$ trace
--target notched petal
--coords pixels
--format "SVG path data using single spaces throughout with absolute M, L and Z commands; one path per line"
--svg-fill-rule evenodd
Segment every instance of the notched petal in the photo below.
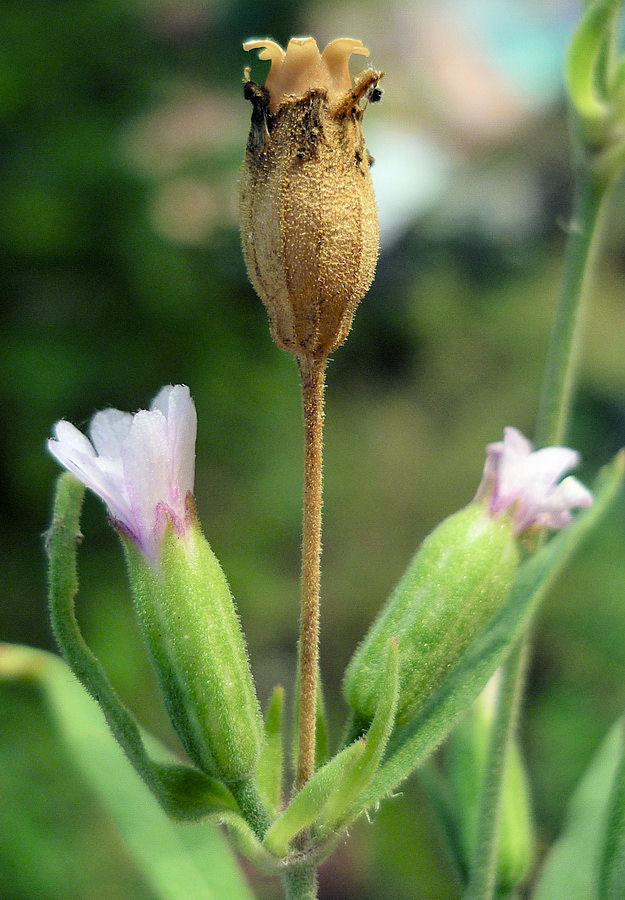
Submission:
M 371 53 L 360 40 L 348 38 L 338 38 L 328 43 L 323 52 L 322 57 L 335 90 L 340 91 L 351 89 L 352 81 L 349 69 L 349 60 L 352 54 L 358 54 L 368 57 Z

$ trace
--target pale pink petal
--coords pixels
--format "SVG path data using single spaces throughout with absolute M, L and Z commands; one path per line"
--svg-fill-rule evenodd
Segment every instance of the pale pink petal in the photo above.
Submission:
M 138 524 L 143 538 L 148 541 L 153 540 L 156 517 L 156 509 L 159 502 L 170 503 L 170 461 L 167 437 L 166 420 L 160 411 L 143 411 L 137 413 L 134 417 L 130 433 L 123 450 L 122 461 L 125 482 L 128 488 L 133 517 Z
M 48 448 L 52 454 L 62 465 L 102 499 L 106 503 L 113 518 L 126 522 L 130 510 L 127 502 L 119 489 L 120 479 L 106 470 L 102 465 L 100 459 L 93 454 L 84 453 L 69 444 L 49 439 Z
M 185 386 L 174 386 L 169 395 L 167 418 L 168 438 L 172 459 L 172 467 L 171 476 L 173 484 L 177 485 L 182 497 L 183 503 L 188 491 L 193 492 L 195 464 L 195 447 L 197 424 L 197 418 L 195 406 L 190 396 L 189 389 Z
M 143 410 L 133 415 L 110 408 L 95 414 L 89 427 L 93 444 L 70 423 L 58 422 L 55 430 L 58 440 L 50 440 L 47 447 L 59 461 L 105 501 L 113 518 L 136 540 L 147 555 L 155 558 L 168 520 L 172 519 L 180 534 L 187 528 L 186 495 L 193 488 L 196 423 L 195 408 L 187 387 L 168 385 L 161 390 L 154 400 L 150 410 Z
M 75 450 L 86 455 L 96 456 L 95 451 L 89 439 L 72 424 L 64 420 L 60 420 L 54 427 L 54 432 L 59 443 L 63 445 L 66 451 Z
M 579 465 L 579 454 L 574 450 L 563 447 L 545 447 L 533 452 L 527 461 L 529 477 L 538 478 L 545 484 L 555 484 L 562 476 L 566 472 Z
M 593 502 L 593 497 L 590 491 L 580 482 L 574 476 L 569 476 L 557 485 L 553 491 L 545 500 L 545 508 L 556 510 L 566 507 L 573 508 L 590 507 Z
M 504 441 L 488 445 L 483 476 L 475 500 L 488 498 L 489 510 L 493 518 L 511 510 L 517 533 L 530 528 L 560 528 L 571 522 L 571 509 L 591 505 L 593 496 L 577 479 L 569 477 L 558 483 L 559 479 L 579 462 L 579 456 L 575 451 L 565 447 L 549 447 L 534 451 L 532 445 L 517 429 L 509 427 L 504 430 Z
M 172 392 L 177 388 L 183 388 L 188 394 L 188 387 L 180 385 L 174 387 L 174 386 L 170 384 L 162 387 L 150 404 L 150 411 L 159 410 L 166 419 L 168 417 L 169 409 L 169 399 Z
M 93 445 L 100 456 L 120 457 L 122 446 L 129 433 L 133 418 L 132 414 L 110 408 L 96 413 L 90 421 L 89 432 Z

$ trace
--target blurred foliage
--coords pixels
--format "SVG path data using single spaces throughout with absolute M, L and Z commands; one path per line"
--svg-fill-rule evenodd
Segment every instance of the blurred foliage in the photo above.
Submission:
M 202 900 L 216 900 L 226 896 L 232 900 L 250 900 L 251 895 L 225 839 L 216 826 L 207 823 L 185 828 L 172 821 L 161 809 L 147 787 L 137 777 L 110 731 L 99 708 L 56 655 L 20 646 L 0 644 L 0 700 L 14 740 L 0 743 L 0 781 L 3 799 L 11 809 L 11 825 L 0 834 L 0 855 L 3 861 L 0 888 L 3 897 L 91 897 L 184 900 L 190 896 Z M 151 753 L 163 751 L 151 746 Z
M 384 102 L 369 110 L 365 122 L 385 230 L 377 280 L 358 312 L 351 336 L 330 367 L 328 391 L 322 641 L 322 669 L 336 734 L 343 712 L 338 698 L 341 673 L 354 647 L 423 536 L 442 518 L 470 500 L 480 477 L 484 445 L 512 423 L 531 435 L 543 360 L 555 304 L 566 232 L 571 180 L 564 110 L 558 99 L 562 49 L 576 14 L 576 3 L 493 0 L 481 16 L 469 0 L 393 2 L 381 13 L 379 3 L 254 3 L 242 0 L 5 0 L 0 14 L 3 46 L 0 61 L 1 322 L 0 353 L 6 368 L 0 391 L 5 411 L 0 538 L 6 594 L 0 605 L 0 635 L 7 640 L 50 648 L 40 535 L 46 526 L 55 467 L 43 444 L 59 417 L 84 426 L 96 408 L 138 409 L 166 382 L 189 383 L 200 415 L 196 491 L 204 528 L 231 581 L 240 609 L 263 702 L 276 682 L 292 685 L 297 614 L 302 443 L 296 367 L 270 342 L 264 311 L 246 279 L 236 228 L 236 181 L 249 118 L 239 87 L 244 64 L 262 78 L 263 65 L 239 52 L 240 41 L 256 33 L 285 42 L 291 33 L 314 33 L 320 42 L 346 32 L 362 38 L 372 51 L 372 63 L 387 70 Z M 562 821 L 567 798 L 609 725 L 625 706 L 624 510 L 619 509 L 588 544 L 547 604 L 538 624 L 524 730 L 540 834 L 549 843 Z M 570 442 L 585 456 L 581 477 L 590 477 L 625 441 L 623 338 L 625 332 L 623 187 L 616 188 L 586 328 L 581 378 Z M 324 896 L 392 896 L 451 897 L 453 879 L 438 854 L 421 798 L 411 789 L 379 813 L 374 829 L 359 823 L 352 844 L 328 865 Z M 146 726 L 173 743 L 129 609 L 122 560 L 100 505 L 91 500 L 85 510 L 79 614 L 92 646 Z M 516 75 L 531 70 L 531 91 Z M 81 829 L 95 816 L 85 808 Z M 129 880 L 122 890 L 139 894 Z

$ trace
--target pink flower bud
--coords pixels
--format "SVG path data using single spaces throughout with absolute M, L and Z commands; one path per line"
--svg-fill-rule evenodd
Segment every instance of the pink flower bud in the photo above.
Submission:
M 547 447 L 535 450 L 530 442 L 514 427 L 505 427 L 503 441 L 489 444 L 483 476 L 475 500 L 487 498 L 490 515 L 495 518 L 509 511 L 512 515 L 516 534 L 531 529 L 560 529 L 571 521 L 571 509 L 590 506 L 594 500 L 589 490 L 574 477 L 569 476 L 559 481 L 563 474 L 578 464 L 579 456 L 576 451 L 563 447 Z

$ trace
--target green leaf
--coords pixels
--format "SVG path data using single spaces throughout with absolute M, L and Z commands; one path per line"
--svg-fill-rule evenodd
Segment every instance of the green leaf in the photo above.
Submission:
M 623 753 L 623 721 L 619 720 L 609 733 L 594 757 L 570 801 L 566 823 L 560 836 L 552 847 L 541 872 L 535 889 L 534 900 L 551 900 L 558 897 L 565 897 L 569 900 L 587 900 L 598 895 L 598 873 L 611 787 Z
M 390 640 L 387 664 L 379 706 L 367 736 L 352 743 L 324 766 L 317 770 L 267 832 L 264 842 L 268 849 L 277 856 L 285 856 L 294 837 L 305 828 L 313 824 L 317 824 L 322 832 L 332 832 L 354 818 L 361 812 L 360 797 L 376 772 L 392 730 L 397 705 L 398 687 L 398 652 L 397 641 Z
M 625 895 L 625 736 L 621 722 L 620 737 L 620 758 L 613 781 L 612 788 L 608 804 L 605 840 L 601 862 L 599 881 L 599 897 L 603 900 L 621 900 Z
M 381 692 L 375 716 L 366 737 L 365 751 L 353 768 L 347 770 L 344 778 L 328 799 L 319 817 L 319 825 L 330 830 L 335 830 L 350 821 L 362 811 L 359 802 L 361 796 L 373 778 L 381 761 L 393 728 L 397 707 L 399 688 L 399 662 L 398 643 L 396 639 L 389 640 L 386 668 L 381 685 Z
M 283 767 L 283 723 L 284 689 L 280 686 L 276 686 L 272 694 L 265 717 L 265 737 L 258 764 L 256 776 L 259 792 L 269 807 L 275 812 L 279 807 L 281 802 Z
M 63 656 L 76 676 L 91 695 L 100 704 L 110 728 L 136 770 L 153 792 L 169 815 L 184 821 L 201 819 L 217 812 L 238 809 L 235 800 L 223 784 L 195 769 L 177 764 L 157 762 L 149 757 L 137 723 L 116 692 L 99 661 L 84 641 L 76 619 L 74 605 L 78 587 L 76 549 L 81 539 L 79 524 L 85 487 L 71 475 L 63 474 L 58 478 L 51 525 L 46 542 L 49 559 L 49 594 L 52 626 Z
M 264 843 L 268 850 L 279 858 L 287 855 L 289 843 L 297 834 L 316 820 L 332 792 L 342 783 L 345 776 L 355 768 L 365 754 L 366 742 L 362 739 L 351 744 L 321 768 L 316 771 L 311 778 L 293 798 L 280 817 L 274 822 L 265 835 Z
M 610 465 L 603 469 L 597 481 L 594 503 L 533 556 L 522 565 L 504 604 L 494 617 L 489 627 L 466 651 L 415 719 L 397 731 L 391 740 L 387 757 L 366 792 L 365 805 L 373 805 L 390 792 L 427 758 L 448 734 L 459 716 L 479 694 L 490 677 L 503 661 L 526 629 L 545 595 L 582 541 L 604 514 L 621 487 L 625 468 L 625 451 L 621 451 Z
M 39 727 L 46 722 L 49 752 L 53 754 L 55 779 L 61 764 L 68 780 L 66 788 L 59 780 L 50 780 L 55 794 L 49 797 L 49 809 L 65 809 L 65 822 L 58 817 L 50 819 L 62 835 L 60 853 L 75 853 L 72 835 L 82 828 L 83 807 L 74 803 L 78 790 L 95 797 L 99 811 L 97 822 L 102 837 L 93 837 L 87 846 L 78 847 L 83 856 L 70 856 L 72 868 L 92 870 L 96 859 L 98 882 L 71 893 L 67 882 L 55 893 L 53 877 L 40 894 L 35 887 L 31 893 L 5 893 L 9 896 L 92 896 L 119 877 L 115 868 L 125 866 L 136 873 L 134 887 L 126 886 L 129 892 L 109 895 L 168 900 L 219 900 L 224 897 L 234 900 L 251 900 L 252 896 L 221 833 L 213 824 L 205 823 L 181 826 L 168 818 L 145 785 L 138 778 L 105 724 L 100 710 L 56 655 L 25 647 L 2 645 L 0 656 L 0 696 L 17 701 L 24 720 L 15 722 L 11 733 L 0 742 L 0 779 L 4 784 L 11 766 L 11 752 L 16 742 L 24 753 L 41 753 L 41 745 L 32 739 L 33 715 Z M 42 805 L 49 789 L 47 781 L 38 782 L 36 794 L 29 799 L 27 778 L 43 761 L 36 755 L 23 766 L 22 801 L 11 816 L 26 847 L 21 851 L 29 853 L 27 876 L 34 885 L 39 865 L 43 868 L 42 879 L 54 876 L 46 848 L 55 838 L 48 820 L 41 824 Z M 109 861 L 97 857 L 110 855 L 111 844 L 104 836 L 111 820 L 114 824 L 114 852 Z M 165 759 L 168 752 L 159 746 L 158 753 Z M 73 802 L 66 806 L 65 790 Z M 0 840 L 1 848 L 9 835 Z

